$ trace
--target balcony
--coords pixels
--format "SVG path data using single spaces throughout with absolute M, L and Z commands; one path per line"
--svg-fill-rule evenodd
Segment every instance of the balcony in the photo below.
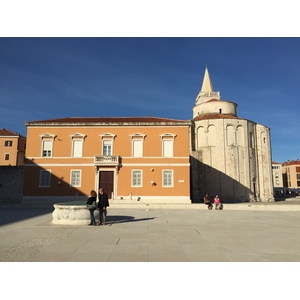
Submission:
M 119 156 L 95 156 L 94 159 L 94 165 L 97 166 L 119 166 L 120 162 L 120 160 Z

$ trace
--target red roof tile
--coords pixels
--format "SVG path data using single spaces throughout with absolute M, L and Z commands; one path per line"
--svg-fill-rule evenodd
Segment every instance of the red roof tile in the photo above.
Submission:
M 54 124 L 71 124 L 96 123 L 167 123 L 165 122 L 170 123 L 170 122 L 175 123 L 183 123 L 190 122 L 190 120 L 183 120 L 163 118 L 149 116 L 147 117 L 75 117 L 63 118 L 43 120 L 26 122 L 25 125 Z
M 4 128 L 0 128 L 0 136 L 13 136 L 11 137 L 15 136 L 16 137 L 21 136 L 21 135 L 17 133 L 10 130 Z
M 300 160 L 298 159 L 299 160 L 294 160 L 285 162 L 281 165 L 283 166 L 292 165 L 300 165 Z
M 237 116 L 222 114 L 204 114 L 206 115 L 201 115 L 196 117 L 195 119 L 194 117 L 194 121 L 204 120 L 211 119 L 238 119 L 238 117 Z

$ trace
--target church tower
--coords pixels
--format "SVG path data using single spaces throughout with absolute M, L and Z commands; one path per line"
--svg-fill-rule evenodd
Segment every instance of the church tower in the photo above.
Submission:
M 203 103 L 213 98 L 220 99 L 220 93 L 218 92 L 214 92 L 211 80 L 209 74 L 208 70 L 208 66 L 206 66 L 206 67 L 203 80 L 202 87 L 196 99 L 196 105 Z
M 201 202 L 205 193 L 209 193 L 212 196 L 219 195 L 224 202 L 273 201 L 272 165 L 271 162 L 270 129 L 263 125 L 237 117 L 237 104 L 233 102 L 221 100 L 220 92 L 215 92 L 211 81 L 207 65 L 206 67 L 201 89 L 196 98 L 196 102 L 193 108 L 193 121 L 194 127 L 192 135 L 191 168 L 191 197 L 193 202 Z

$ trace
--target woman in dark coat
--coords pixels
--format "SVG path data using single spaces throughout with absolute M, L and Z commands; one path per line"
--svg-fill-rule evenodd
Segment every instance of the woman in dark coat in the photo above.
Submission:
M 104 224 L 104 225 L 106 224 L 107 208 L 109 205 L 108 197 L 106 193 L 104 192 L 102 188 L 100 188 L 99 191 L 99 201 L 98 205 L 100 213 L 100 225 Z
M 90 224 L 87 225 L 92 225 L 96 226 L 97 224 L 94 216 L 94 212 L 96 209 L 96 205 L 97 195 L 95 191 L 93 189 L 90 194 L 90 196 L 86 203 L 86 204 L 88 208 L 90 213 L 90 217 L 91 219 Z M 93 207 L 93 203 L 95 204 Z
M 211 210 L 213 208 L 213 204 L 210 202 L 209 195 L 207 194 L 205 194 L 204 198 L 203 201 L 204 199 L 204 204 L 206 204 L 207 205 L 209 210 Z

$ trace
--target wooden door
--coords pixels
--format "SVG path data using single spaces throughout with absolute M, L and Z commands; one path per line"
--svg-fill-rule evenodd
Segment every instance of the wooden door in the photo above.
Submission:
M 114 186 L 113 185 L 114 172 L 112 171 L 100 171 L 99 178 L 99 188 L 102 187 L 105 193 L 106 192 L 107 194 L 109 199 L 111 199 L 111 197 L 113 190 Z

